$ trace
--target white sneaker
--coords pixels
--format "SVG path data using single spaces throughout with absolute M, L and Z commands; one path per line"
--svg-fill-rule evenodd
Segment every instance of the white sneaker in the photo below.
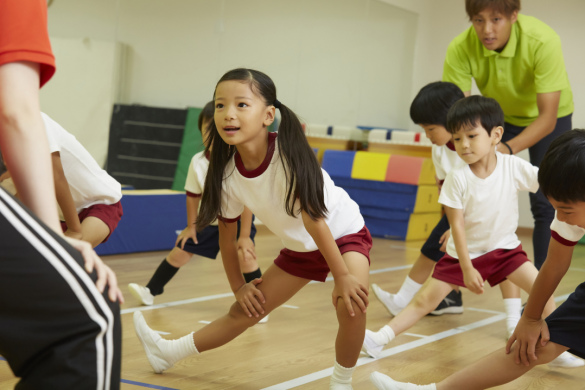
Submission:
M 398 382 L 394 380 L 388 376 L 376 371 L 374 371 L 370 376 L 370 380 L 378 390 L 429 390 L 433 389 L 436 390 L 436 385 L 432 384 L 428 385 L 418 385 L 410 383 Z
M 366 329 L 364 341 L 362 347 L 362 351 L 374 358 L 378 358 L 380 355 L 385 345 L 378 344 L 372 336 L 373 332 Z
M 564 352 L 552 361 L 548 363 L 549 367 L 562 368 L 574 368 L 581 367 L 585 365 L 585 361 L 584 360 L 574 356 L 568 352 Z
M 383 290 L 376 284 L 372 284 L 372 289 L 377 297 L 383 304 L 390 313 L 394 316 L 398 315 L 404 308 L 396 303 L 395 300 L 396 295 L 387 292 Z
M 259 319 L 258 324 L 263 324 L 267 323 L 269 318 L 269 314 L 267 315 L 260 320 Z
M 148 327 L 144 318 L 140 311 L 136 311 L 134 314 L 134 325 L 136 333 L 144 348 L 149 362 L 155 373 L 159 373 L 159 374 L 173 366 L 164 356 L 164 355 L 157 343 L 162 340 L 163 340 L 160 335 Z
M 154 296 L 150 292 L 150 290 L 146 287 L 141 286 L 135 283 L 130 283 L 128 286 L 130 293 L 143 305 L 149 306 L 153 304 Z

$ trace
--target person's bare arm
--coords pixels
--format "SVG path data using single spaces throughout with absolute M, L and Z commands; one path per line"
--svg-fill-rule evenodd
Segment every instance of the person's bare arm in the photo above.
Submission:
M 515 154 L 534 145 L 549 134 L 553 132 L 556 124 L 561 91 L 556 92 L 537 94 L 537 103 L 539 114 L 536 120 L 524 129 L 520 134 L 506 142 Z M 499 144 L 498 151 L 505 154 L 510 154 L 508 149 L 505 145 Z
M 82 235 L 81 224 L 70 189 L 68 182 L 65 175 L 61 161 L 59 152 L 55 152 L 51 154 L 56 198 L 64 217 L 67 227 L 66 235 L 73 238 L 82 239 Z
M 28 207 L 46 224 L 55 231 L 60 233 L 56 201 L 48 142 L 40 112 L 39 97 L 39 64 L 27 62 L 14 62 L 0 66 L 0 148 L 7 167 L 10 171 L 19 196 L 23 203 Z

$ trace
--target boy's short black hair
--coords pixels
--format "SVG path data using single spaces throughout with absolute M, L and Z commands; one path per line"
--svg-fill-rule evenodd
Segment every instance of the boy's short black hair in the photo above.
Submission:
M 504 114 L 499 104 L 495 99 L 475 95 L 460 100 L 455 103 L 448 112 L 446 128 L 451 134 L 454 134 L 463 128 L 468 129 L 478 127 L 478 123 L 491 135 L 492 129 L 499 126 L 504 127 Z
M 557 201 L 566 203 L 579 202 L 585 201 L 585 130 L 581 129 L 575 129 L 564 133 L 554 140 L 550 145 L 541 162 L 538 174 L 538 181 L 543 194 Z
M 414 99 L 410 107 L 410 117 L 415 124 L 434 125 L 440 125 L 446 128 L 446 120 L 448 111 L 455 102 L 465 97 L 460 88 L 453 83 L 438 81 L 426 85 L 420 90 Z
M 204 121 L 205 122 L 207 122 L 214 119 L 214 115 L 215 105 L 214 101 L 210 101 L 205 105 L 200 114 L 198 118 L 198 127 L 201 132 L 202 130 Z

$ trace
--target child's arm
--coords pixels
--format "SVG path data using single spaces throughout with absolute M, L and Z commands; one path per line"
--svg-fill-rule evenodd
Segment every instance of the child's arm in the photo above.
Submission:
M 245 207 L 241 217 L 240 224 L 240 232 L 238 240 L 238 250 L 241 250 L 244 258 L 245 259 L 251 258 L 256 260 L 256 256 L 254 243 L 250 237 L 251 232 L 252 220 L 253 215 L 251 211 L 246 207 Z
M 467 247 L 464 222 L 463 210 L 444 206 L 450 225 L 453 238 L 459 261 L 463 273 L 465 286 L 471 291 L 477 294 L 482 294 L 484 282 L 482 277 L 478 271 L 473 267 Z
M 566 246 L 551 238 L 548 251 L 547 257 L 531 289 L 527 303 L 522 316 L 518 324 L 514 333 L 510 338 L 506 346 L 506 352 L 510 353 L 512 345 L 516 342 L 516 347 L 513 352 L 516 365 L 521 363 L 527 366 L 537 359 L 535 351 L 537 343 L 540 337 L 542 347 L 546 345 L 550 338 L 548 328 L 542 316 L 543 309 L 569 268 L 571 262 L 574 246 Z
M 82 239 L 81 223 L 72 197 L 69 185 L 64 173 L 59 152 L 54 152 L 51 154 L 56 197 L 57 201 L 62 211 L 67 227 L 66 235 L 73 238 Z
M 201 197 L 197 196 L 197 197 L 187 195 L 186 199 L 187 221 L 187 225 L 185 229 L 179 234 L 175 243 L 175 247 L 180 241 L 182 250 L 186 241 L 190 238 L 197 244 L 198 244 L 196 232 L 196 221 L 198 214 L 198 209 Z
M 236 222 L 227 222 L 219 221 L 218 225 L 219 231 L 219 244 L 225 271 L 231 288 L 238 302 L 248 317 L 257 317 L 265 312 L 262 306 L 265 302 L 264 296 L 261 291 L 254 286 L 262 282 L 261 278 L 253 280 L 251 283 L 246 284 L 240 268 L 237 252 L 237 226 Z
M 312 220 L 306 212 L 302 211 L 302 219 L 307 232 L 310 234 L 327 263 L 334 279 L 335 285 L 332 295 L 333 305 L 337 307 L 338 298 L 342 298 L 346 305 L 347 309 L 351 316 L 355 315 L 351 302 L 352 298 L 365 314 L 369 302 L 368 299 L 368 289 L 359 282 L 349 271 L 345 263 L 329 228 L 323 219 Z

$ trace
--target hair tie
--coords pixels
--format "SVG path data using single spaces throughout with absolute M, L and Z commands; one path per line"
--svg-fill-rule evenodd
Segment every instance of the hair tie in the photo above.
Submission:
M 276 109 L 280 109 L 281 107 L 281 102 L 277 99 L 276 98 L 273 104 L 273 105 Z

